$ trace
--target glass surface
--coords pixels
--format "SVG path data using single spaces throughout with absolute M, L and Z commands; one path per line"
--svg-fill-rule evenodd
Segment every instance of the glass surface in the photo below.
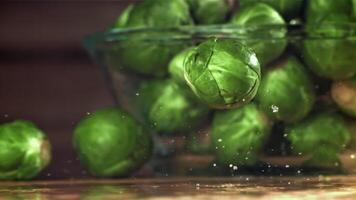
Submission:
M 320 174 L 347 174 L 356 172 L 355 131 L 356 119 L 345 112 L 334 101 L 331 93 L 333 86 L 342 84 L 342 80 L 353 76 L 348 74 L 335 78 L 328 78 L 336 73 L 327 76 L 314 69 L 319 67 L 340 65 L 340 69 L 346 65 L 353 69 L 356 75 L 356 62 L 351 63 L 356 55 L 356 24 L 338 24 L 337 28 L 326 25 L 311 33 L 304 25 L 247 27 L 227 26 L 211 26 L 183 27 L 168 29 L 116 29 L 109 32 L 95 34 L 85 38 L 84 43 L 92 58 L 101 66 L 108 81 L 108 85 L 118 104 L 143 124 L 154 139 L 155 148 L 154 155 L 149 164 L 157 176 L 227 176 L 239 174 L 268 175 L 290 175 L 294 176 Z M 271 127 L 268 136 L 262 140 L 263 145 L 259 151 L 255 152 L 257 161 L 252 164 L 246 165 L 239 161 L 229 164 L 219 162 L 216 158 L 218 146 L 212 143 L 211 135 L 214 117 L 218 113 L 229 111 L 212 108 L 201 102 L 209 111 L 200 116 L 194 126 L 188 128 L 169 131 L 159 131 L 157 127 L 161 121 L 155 123 L 147 121 L 137 103 L 138 99 L 143 95 L 140 88 L 145 82 L 159 79 L 172 80 L 172 75 L 168 72 L 168 67 L 174 56 L 187 48 L 196 46 L 211 38 L 219 38 L 233 42 L 237 41 L 244 44 L 253 50 L 252 46 L 265 45 L 264 51 L 268 53 L 278 51 L 275 44 L 285 43 L 284 51 L 276 58 L 261 67 L 262 81 L 269 71 L 283 65 L 288 57 L 295 57 L 305 69 L 309 80 L 313 85 L 313 92 L 315 97 L 307 114 L 294 121 L 284 116 L 294 115 L 288 110 L 282 113 L 284 107 L 299 107 L 299 99 L 287 94 L 282 105 L 267 104 L 270 108 L 272 115 L 280 113 L 279 117 L 270 119 Z M 296 153 L 290 139 L 292 134 L 288 132 L 288 128 L 302 123 L 307 124 L 316 116 L 330 113 L 338 116 L 349 133 L 342 147 L 336 147 L 337 158 L 330 158 L 326 155 L 327 164 L 323 163 L 323 156 L 338 144 L 333 143 L 339 136 L 328 135 L 328 127 L 339 127 L 331 120 L 322 121 L 318 124 L 325 124 L 315 136 L 306 140 L 309 146 L 315 145 L 315 149 L 326 152 L 318 154 L 317 159 L 311 162 L 311 153 Z M 167 122 L 168 126 L 175 123 L 177 119 L 170 115 L 180 114 L 167 112 L 163 114 L 172 120 Z M 340 94 L 356 98 L 351 90 L 346 90 Z M 261 110 L 261 103 L 254 98 L 252 102 Z M 156 70 L 144 71 L 156 63 Z M 239 139 L 235 143 L 244 143 L 247 136 Z M 167 97 L 166 102 L 178 99 Z M 311 130 L 302 129 L 298 132 L 307 132 Z M 293 83 L 294 78 L 284 80 Z M 244 109 L 245 105 L 233 109 Z M 310 67 L 310 62 L 318 67 Z M 191 91 L 188 86 L 183 83 L 184 87 Z M 321 138 L 319 143 L 314 141 L 319 139 L 319 133 Z M 266 95 L 266 99 L 274 97 Z M 158 93 L 165 93 L 162 89 Z M 180 103 L 171 103 L 176 106 Z

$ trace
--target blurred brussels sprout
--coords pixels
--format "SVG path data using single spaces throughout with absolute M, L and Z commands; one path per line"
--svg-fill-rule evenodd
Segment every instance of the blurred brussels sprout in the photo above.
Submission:
M 82 120 L 76 127 L 74 131 L 73 143 L 82 164 L 87 167 L 91 174 L 100 177 L 108 177 L 127 176 L 134 170 L 138 168 L 146 162 L 150 157 L 152 150 L 152 142 L 149 134 L 145 132 L 141 126 L 129 115 L 117 108 L 107 108 L 96 111 Z
M 156 28 L 173 27 L 183 25 L 189 25 L 194 23 L 190 15 L 189 9 L 189 5 L 187 4 L 185 0 L 145 0 L 136 4 L 130 13 L 126 26 L 127 28 L 131 27 L 135 28 L 142 27 L 151 27 Z
M 353 117 L 356 117 L 356 77 L 353 77 L 352 79 L 334 82 L 332 86 L 331 93 L 333 98 L 336 103 L 341 109 L 343 111 L 349 115 Z
M 219 24 L 225 22 L 227 16 L 231 9 L 228 3 L 228 1 L 224 0 L 187 0 L 194 18 L 198 24 Z
M 170 42 L 175 36 L 175 32 L 167 32 L 163 31 L 159 32 L 151 31 L 144 31 L 146 32 L 130 33 L 129 34 L 128 38 L 119 41 L 115 44 L 107 55 L 107 63 L 109 63 L 109 67 L 115 70 L 121 70 L 133 72 L 145 75 L 149 75 L 159 77 L 165 76 L 168 72 L 168 66 L 171 59 L 178 53 L 188 46 L 182 42 Z
M 0 125 L 0 180 L 15 180 L 30 179 L 36 176 L 49 164 L 51 157 L 51 149 L 50 144 L 45 134 L 32 123 L 28 121 L 20 120 L 16 120 L 16 121 Z
M 272 7 L 287 19 L 290 19 L 294 17 L 299 17 L 297 16 L 301 13 L 303 2 L 303 0 L 238 0 L 240 5 L 240 7 L 245 7 L 255 3 L 265 3 L 271 6 Z
M 304 67 L 294 56 L 290 56 L 274 67 L 267 71 L 261 82 L 260 88 L 257 95 L 257 99 L 259 103 L 260 108 L 273 119 L 288 122 L 290 123 L 298 121 L 304 118 L 312 109 L 315 99 L 315 94 L 313 89 L 313 85 Z
M 269 135 L 271 126 L 266 116 L 259 110 L 255 104 L 249 104 L 240 108 L 227 111 L 221 111 L 216 114 L 213 120 L 211 138 L 213 147 L 215 150 L 217 160 L 224 165 L 247 165 L 247 166 L 256 164 L 257 160 L 257 155 L 263 147 Z
M 119 70 L 127 70 L 146 75 L 163 76 L 167 74 L 168 70 L 168 64 L 172 57 L 185 48 L 185 44 L 177 42 L 173 42 L 174 38 L 180 37 L 177 32 L 166 30 L 168 31 L 159 31 L 151 29 L 150 30 L 125 32 L 121 33 L 114 39 L 117 39 L 116 44 L 112 46 L 111 51 L 107 53 L 106 61 L 111 68 Z M 129 7 L 119 18 L 113 28 L 166 28 L 192 24 L 192 20 L 190 16 L 188 4 L 183 0 L 144 0 L 131 8 Z
M 170 75 L 174 81 L 175 80 L 178 84 L 182 85 L 186 85 L 186 82 L 184 76 L 184 61 L 189 55 L 192 51 L 193 47 L 189 48 L 188 48 L 177 54 L 171 61 L 169 65 L 169 71 Z
M 260 70 L 260 66 L 255 54 L 242 44 L 235 40 L 227 39 L 211 39 L 202 43 L 196 48 L 192 49 L 192 53 L 186 59 L 184 65 L 184 75 L 187 82 L 190 87 L 197 96 L 213 108 L 231 108 L 240 106 L 249 102 L 255 97 L 259 86 L 261 77 Z
M 353 31 L 349 29 L 348 24 L 351 20 L 347 15 L 330 15 L 321 20 L 319 24 L 308 25 L 308 29 L 309 39 L 304 39 L 303 50 L 303 54 L 304 60 L 308 66 L 312 69 L 314 73 L 322 77 L 335 80 L 349 78 L 356 74 L 356 67 L 354 67 L 356 60 L 355 54 L 356 48 L 356 40 L 352 35 Z
M 173 80 L 155 80 L 153 81 L 143 82 L 139 89 L 137 99 L 137 107 L 140 111 L 148 123 L 151 125 L 153 129 L 159 132 L 165 132 L 169 133 L 181 130 L 188 130 L 195 127 L 197 125 L 208 115 L 208 108 L 200 102 L 191 94 L 189 90 L 184 90 L 184 88 L 180 88 Z
M 129 19 L 130 15 L 131 12 L 134 6 L 133 5 L 129 5 L 121 14 L 117 19 L 113 26 L 113 28 L 122 28 L 127 26 L 127 23 Z
M 348 15 L 351 13 L 352 5 L 352 0 L 309 0 L 307 1 L 306 2 L 306 8 L 305 15 L 307 23 L 319 23 L 321 19 L 325 18 L 329 15 L 338 14 L 344 14 Z
M 264 29 L 247 32 L 246 39 L 242 39 L 243 43 L 254 50 L 261 65 L 264 66 L 277 58 L 283 53 L 287 45 L 287 42 L 285 38 L 287 31 L 284 20 L 280 14 L 270 6 L 266 4 L 262 3 L 257 3 L 243 8 L 233 16 L 231 23 L 243 27 L 253 27 L 255 28 L 263 26 L 270 26 L 267 31 L 262 30 Z
M 321 113 L 307 119 L 302 122 L 291 127 L 287 128 L 287 137 L 291 142 L 293 154 L 300 155 L 311 156 L 310 160 L 305 164 L 313 167 L 332 167 L 339 162 L 338 155 L 346 146 L 350 140 L 350 133 L 343 119 L 339 115 L 330 113 Z

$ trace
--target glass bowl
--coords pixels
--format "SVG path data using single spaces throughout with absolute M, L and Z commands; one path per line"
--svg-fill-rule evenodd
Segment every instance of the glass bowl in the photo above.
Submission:
M 243 174 L 266 175 L 270 174 L 281 175 L 294 175 L 332 173 L 356 173 L 356 133 L 355 128 L 356 120 L 343 112 L 334 102 L 331 93 L 331 89 L 333 84 L 348 77 L 327 78 L 321 73 L 310 67 L 311 60 L 318 65 L 338 65 L 343 66 L 347 63 L 351 63 L 350 67 L 356 76 L 356 62 L 352 62 L 352 58 L 356 60 L 356 24 L 338 24 L 336 29 L 329 26 L 318 27 L 310 31 L 311 27 L 307 27 L 301 24 L 295 24 L 286 26 L 258 26 L 243 27 L 227 25 L 209 26 L 186 26 L 160 29 L 154 28 L 116 29 L 105 32 L 93 34 L 84 38 L 84 44 L 92 59 L 101 67 L 108 82 L 108 86 L 112 93 L 118 105 L 132 115 L 143 124 L 154 139 L 155 145 L 154 155 L 148 165 L 155 173 L 163 176 L 170 175 L 182 176 L 193 175 L 213 176 Z M 226 40 L 237 41 L 244 44 L 263 45 L 267 53 L 278 54 L 269 62 L 261 66 L 262 76 L 275 65 L 282 63 L 285 58 L 292 55 L 296 57 L 306 69 L 313 84 L 316 98 L 313 108 L 309 115 L 317 115 L 323 112 L 332 112 L 342 117 L 350 133 L 350 137 L 347 144 L 338 153 L 338 162 L 326 165 L 306 164 L 310 158 L 310 155 L 296 154 L 291 153 L 293 148 L 284 131 L 286 126 L 283 120 L 272 120 L 273 127 L 261 150 L 257 154 L 258 161 L 253 165 L 246 166 L 238 164 L 222 165 L 216 160 L 215 147 L 211 143 L 210 135 L 213 117 L 216 112 L 225 112 L 217 109 L 211 109 L 198 119 L 199 125 L 188 129 L 172 131 L 157 131 L 153 125 L 148 123 L 136 102 L 141 95 L 140 88 L 143 83 L 157 79 L 172 79 L 167 67 L 175 55 L 187 48 L 195 46 L 211 38 L 220 38 Z M 277 48 L 279 44 L 284 44 L 282 51 Z M 318 54 L 318 58 L 313 58 L 314 54 Z M 308 122 L 308 117 L 303 120 Z M 317 134 L 327 134 L 321 132 Z

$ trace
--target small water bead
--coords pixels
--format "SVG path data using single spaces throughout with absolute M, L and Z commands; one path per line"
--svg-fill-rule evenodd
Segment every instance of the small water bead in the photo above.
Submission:
M 290 168 L 290 165 L 285 165 L 285 168 Z
M 351 157 L 349 158 L 354 159 L 355 157 L 355 155 L 353 154 L 349 156 Z
M 215 163 L 213 163 L 213 167 L 216 167 L 218 165 Z
M 277 113 L 279 111 L 279 107 L 275 105 L 272 105 L 271 108 L 273 113 Z
M 220 138 L 219 137 L 218 142 L 222 142 L 222 139 Z
M 138 96 L 141 94 L 137 93 L 134 95 Z
M 233 170 L 236 171 L 238 170 L 238 167 L 237 166 L 233 166 Z

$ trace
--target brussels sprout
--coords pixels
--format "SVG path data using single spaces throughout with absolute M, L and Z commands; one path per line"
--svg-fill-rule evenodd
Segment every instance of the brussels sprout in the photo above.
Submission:
M 171 58 L 186 47 L 184 43 L 171 42 L 173 37 L 178 37 L 176 32 L 151 30 L 147 30 L 143 31 L 129 32 L 126 34 L 122 33 L 118 39 L 117 44 L 114 44 L 106 59 L 109 66 L 115 69 L 122 69 L 146 75 L 162 76 L 166 75 L 168 71 L 167 67 Z M 192 24 L 192 20 L 190 16 L 188 4 L 183 0 L 146 0 L 137 4 L 132 8 L 128 10 L 129 14 L 124 14 L 119 17 L 117 24 L 118 28 L 166 28 Z M 120 25 L 125 24 L 125 26 Z
M 0 180 L 13 180 L 30 179 L 36 176 L 49 164 L 51 157 L 51 152 L 50 144 L 45 134 L 32 123 L 28 121 L 20 120 L 16 120 L 16 121 L 0 125 Z
M 190 6 L 193 15 L 198 24 L 219 24 L 224 22 L 230 10 L 230 5 L 229 7 L 228 1 L 222 0 L 187 0 L 187 1 Z
M 302 122 L 291 127 L 287 128 L 287 138 L 291 141 L 292 149 L 293 153 L 297 155 L 304 155 L 311 156 L 310 160 L 307 161 L 307 165 L 315 167 L 331 167 L 336 165 L 334 164 L 339 162 L 338 158 L 338 154 L 344 149 L 350 140 L 350 133 L 346 126 L 346 125 L 342 118 L 336 114 L 328 113 L 322 113 L 315 116 L 311 117 Z
M 351 116 L 356 117 L 356 77 L 353 77 L 352 79 L 341 81 L 334 82 L 332 86 L 331 93 L 334 100 L 339 107 L 346 113 Z
M 76 127 L 74 131 L 73 142 L 81 162 L 93 175 L 101 177 L 109 177 L 126 176 L 133 171 L 145 163 L 150 157 L 152 150 L 152 142 L 149 134 L 145 132 L 141 126 L 129 115 L 117 108 L 107 108 L 96 111 L 82 120 Z
M 274 27 L 268 31 L 263 31 L 257 30 L 253 32 L 247 34 L 247 38 L 242 40 L 244 44 L 252 48 L 256 54 L 261 66 L 264 66 L 277 58 L 282 54 L 286 47 L 287 43 L 286 39 L 284 38 L 287 32 L 284 20 L 280 14 L 270 6 L 266 4 L 262 3 L 258 3 L 243 8 L 233 16 L 231 23 L 240 26 L 252 27 L 267 26 L 276 25 L 280 25 L 280 27 Z
M 267 71 L 261 82 L 260 88 L 257 95 L 257 99 L 262 110 L 266 112 L 271 118 L 291 123 L 303 119 L 311 110 L 315 100 L 315 96 L 312 83 L 309 79 L 307 72 L 302 65 L 294 56 L 291 56 L 273 68 Z
M 253 104 L 249 104 L 241 108 L 218 112 L 215 116 L 213 121 L 211 138 L 213 147 L 215 147 L 216 158 L 221 163 L 225 165 L 254 165 L 257 161 L 257 154 L 263 147 L 269 135 L 271 126 L 266 116 L 258 110 L 257 106 Z
M 351 13 L 352 5 L 352 0 L 308 0 L 307 3 L 307 7 L 305 12 L 307 23 L 316 23 L 320 22 L 320 20 L 326 17 L 331 14 L 345 14 L 349 15 Z
M 135 28 L 140 27 L 152 27 L 156 28 L 173 27 L 183 25 L 189 25 L 193 23 L 193 21 L 190 15 L 189 7 L 185 0 L 144 0 L 144 1 L 137 3 L 132 10 L 128 19 L 126 27 L 128 28 L 131 27 Z
M 193 95 L 190 95 L 189 90 L 185 90 L 181 88 L 174 82 L 170 80 L 154 80 L 156 81 L 143 82 L 138 91 L 139 96 L 137 96 L 137 106 L 146 120 L 153 128 L 155 130 L 159 132 L 166 132 L 170 133 L 175 131 L 184 130 L 188 130 L 195 127 L 197 125 L 208 115 L 208 108 L 195 99 Z
M 127 7 L 121 14 L 117 19 L 113 26 L 113 28 L 122 28 L 127 26 L 127 23 L 129 19 L 131 11 L 132 11 L 133 7 L 133 5 L 131 5 Z
M 246 47 L 235 40 L 211 39 L 205 42 L 204 42 L 194 49 L 192 49 L 192 53 L 186 59 L 184 65 L 184 75 L 187 82 L 190 87 L 197 96 L 213 108 L 227 108 L 238 107 L 251 101 L 257 93 L 261 77 L 260 70 L 260 66 L 255 54 Z
M 182 85 L 186 85 L 186 82 L 184 76 L 184 62 L 185 58 L 189 56 L 190 53 L 192 53 L 193 46 L 184 50 L 175 56 L 171 61 L 169 65 L 169 72 L 173 80 L 175 80 L 178 84 Z
M 289 19 L 296 17 L 300 14 L 302 8 L 303 2 L 303 0 L 239 0 L 240 6 L 240 7 L 244 7 L 255 3 L 265 3 L 271 6 L 272 7 L 286 18 Z
M 322 77 L 332 79 L 334 80 L 352 77 L 356 72 L 356 67 L 354 67 L 356 60 L 355 54 L 356 46 L 356 39 L 353 37 L 349 37 L 350 30 L 344 27 L 345 23 L 351 22 L 350 18 L 344 15 L 330 15 L 322 20 L 321 20 L 319 24 L 313 24 L 308 27 L 309 39 L 304 39 L 303 50 L 304 61 L 314 72 L 314 73 Z

